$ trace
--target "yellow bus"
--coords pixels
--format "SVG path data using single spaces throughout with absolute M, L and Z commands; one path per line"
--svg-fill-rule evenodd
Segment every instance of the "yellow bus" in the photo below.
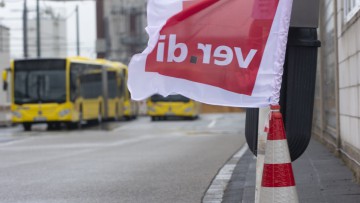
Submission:
M 127 87 L 128 71 L 128 67 L 126 66 L 122 66 L 122 69 L 125 80 L 122 81 L 124 81 L 124 85 L 122 85 L 124 88 L 123 93 L 124 91 L 124 104 L 123 108 L 124 114 L 124 119 L 127 120 L 131 120 L 136 118 L 139 112 L 139 105 L 137 101 L 131 100 L 131 95 Z
M 121 85 L 124 79 L 121 72 L 121 68 L 115 64 L 107 61 L 92 60 L 87 58 L 79 57 L 66 57 L 68 58 L 46 59 L 31 59 L 15 60 L 11 62 L 10 72 L 11 74 L 11 100 L 12 122 L 22 124 L 26 131 L 31 130 L 32 124 L 39 123 L 47 123 L 49 127 L 60 127 L 60 123 L 65 123 L 69 128 L 80 127 L 84 122 L 93 121 L 101 122 L 103 119 L 118 118 L 123 116 L 122 105 L 123 107 L 123 94 Z M 6 71 L 3 75 L 3 79 L 7 78 Z M 104 89 L 107 89 L 107 95 L 104 95 Z M 107 79 L 107 84 L 103 83 Z
M 181 95 L 171 95 L 164 97 L 158 94 L 151 96 L 147 101 L 147 111 L 149 116 L 151 116 L 152 121 L 161 120 L 165 120 L 169 117 L 181 117 L 192 120 L 197 119 L 199 114 L 200 108 L 200 103 L 190 99 Z

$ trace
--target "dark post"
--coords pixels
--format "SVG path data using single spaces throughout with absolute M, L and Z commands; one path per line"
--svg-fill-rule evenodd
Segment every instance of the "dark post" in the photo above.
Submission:
M 79 9 L 77 4 L 76 9 L 76 42 L 77 54 L 79 57 L 80 53 L 80 31 L 79 26 L 80 28 L 79 19 Z
M 28 42 L 27 44 L 28 39 L 27 32 L 28 32 L 27 19 L 27 0 L 24 0 L 23 17 L 23 44 L 24 58 L 27 58 L 28 56 Z
M 104 102 L 103 106 L 104 108 L 104 118 L 105 120 L 108 119 L 108 96 L 109 98 L 108 89 L 108 75 L 107 66 L 103 66 L 102 69 L 102 86 Z
M 280 98 L 281 112 L 283 116 L 290 153 L 292 161 L 296 160 L 306 149 L 309 143 L 311 136 L 312 120 L 314 99 L 317 57 L 317 50 L 320 45 L 317 36 L 317 32 L 319 13 L 319 0 L 294 0 L 289 37 L 287 47 L 286 60 L 284 66 L 284 71 Z M 247 112 L 245 133 L 247 141 L 251 150 L 255 155 L 257 154 L 258 116 L 258 109 L 248 109 Z
M 97 40 L 99 44 L 103 44 L 105 38 L 104 23 L 104 0 L 97 0 L 96 3 L 96 12 L 97 36 Z M 105 51 L 103 50 L 97 50 L 97 57 L 100 58 L 105 58 Z
M 41 36 L 40 31 L 40 9 L 39 0 L 37 0 L 36 8 L 37 14 L 37 57 L 41 57 L 41 38 L 40 34 Z

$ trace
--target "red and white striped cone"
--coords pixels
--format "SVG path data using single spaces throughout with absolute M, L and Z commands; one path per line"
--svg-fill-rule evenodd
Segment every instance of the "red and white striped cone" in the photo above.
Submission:
M 280 105 L 271 106 L 271 116 L 269 124 L 269 129 L 265 152 L 265 157 L 262 180 L 260 192 L 260 203 L 298 203 L 298 198 L 295 183 L 287 141 L 282 116 L 280 112 Z

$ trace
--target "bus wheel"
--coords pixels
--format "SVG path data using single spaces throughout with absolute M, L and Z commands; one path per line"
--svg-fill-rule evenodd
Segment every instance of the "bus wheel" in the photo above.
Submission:
M 99 111 L 97 120 L 99 125 L 100 124 L 101 124 L 103 119 L 102 118 L 102 113 L 103 112 Z
M 23 127 L 25 131 L 31 131 L 31 128 L 32 124 L 30 123 L 23 123 Z
M 66 125 L 67 130 L 71 130 L 79 128 L 78 127 L 78 123 L 72 122 L 68 122 L 64 125 Z
M 60 123 L 48 123 L 48 130 L 59 130 L 61 127 Z

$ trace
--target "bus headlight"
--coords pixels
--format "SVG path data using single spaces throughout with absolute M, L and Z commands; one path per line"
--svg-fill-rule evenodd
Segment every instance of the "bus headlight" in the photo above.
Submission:
M 70 112 L 70 110 L 68 109 L 66 109 L 59 112 L 59 114 L 60 117 L 63 117 L 69 114 Z
M 14 116 L 18 118 L 21 118 L 22 117 L 21 113 L 17 111 L 14 111 L 12 112 L 13 116 Z

